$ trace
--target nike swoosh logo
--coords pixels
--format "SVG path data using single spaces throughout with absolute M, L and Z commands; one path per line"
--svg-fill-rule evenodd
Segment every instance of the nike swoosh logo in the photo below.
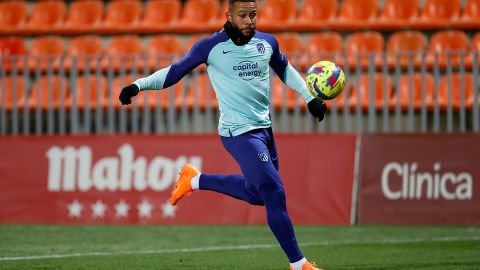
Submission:
M 231 50 L 229 51 L 223 51 L 223 54 L 226 54 L 233 51 Z

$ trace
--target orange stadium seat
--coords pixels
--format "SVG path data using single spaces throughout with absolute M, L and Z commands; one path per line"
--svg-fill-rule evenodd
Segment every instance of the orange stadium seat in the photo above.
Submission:
M 169 106 L 175 106 L 175 101 L 183 97 L 184 85 L 183 79 L 173 86 L 166 89 L 158 90 L 149 90 L 143 91 L 135 97 L 134 101 L 138 104 L 139 108 L 148 108 L 153 109 L 158 106 L 162 109 L 165 110 L 169 108 Z M 170 102 L 170 95 L 172 95 L 172 102 Z
M 66 34 L 79 34 L 83 33 L 90 32 L 94 29 L 99 27 L 101 23 L 103 16 L 104 11 L 103 6 L 103 1 L 97 0 L 86 0 L 82 1 L 71 2 L 69 10 L 67 14 L 65 23 L 58 30 L 59 33 Z
M 75 91 L 72 90 L 70 96 L 66 99 L 65 104 L 67 108 L 73 106 L 74 99 L 75 97 L 76 106 L 81 109 L 94 109 L 98 105 L 102 108 L 104 108 L 106 103 L 108 90 L 108 86 L 107 79 L 102 75 L 98 76 L 98 77 L 94 74 L 87 75 L 89 76 L 84 75 L 77 77 L 75 81 Z
M 62 102 L 65 104 L 65 102 L 69 97 L 69 87 L 67 79 L 56 75 L 52 76 L 46 75 L 42 76 L 32 83 L 32 87 L 27 101 L 27 105 L 31 110 L 35 109 L 39 104 L 41 109 L 46 110 L 49 108 L 58 108 Z
M 373 53 L 373 63 L 377 68 L 381 68 L 383 63 L 383 56 L 382 54 L 384 50 L 385 44 L 383 37 L 379 32 L 373 31 L 365 31 L 363 32 L 356 32 L 350 35 L 347 39 L 345 43 L 345 49 L 347 53 L 348 62 L 350 67 L 356 67 L 367 68 L 370 64 L 369 55 Z
M 289 110 L 294 110 L 295 106 L 299 106 L 303 109 L 307 108 L 305 102 L 302 97 L 293 90 L 283 83 L 278 76 L 273 76 L 271 87 L 271 101 L 273 105 L 275 110 L 278 111 L 285 106 Z
M 336 18 L 338 6 L 338 0 L 304 0 L 302 8 L 300 13 L 297 19 L 292 22 L 289 26 L 290 30 L 297 31 L 317 31 L 325 28 L 329 23 Z
M 435 64 L 435 59 L 438 55 L 438 63 L 441 68 L 445 68 L 447 64 L 447 57 L 450 57 L 450 64 L 454 66 L 459 66 L 460 62 L 460 55 L 464 53 L 464 62 L 467 57 L 468 51 L 469 38 L 464 31 L 456 30 L 447 30 L 434 33 L 431 37 L 429 48 L 429 52 L 427 56 L 427 65 L 432 68 Z
M 181 7 L 181 4 L 179 0 L 151 0 L 147 1 L 144 14 L 142 19 L 138 25 L 134 27 L 135 31 L 142 33 L 155 33 L 169 31 L 173 25 L 177 23 L 179 19 Z
M 106 9 L 105 19 L 96 31 L 100 33 L 128 33 L 132 31 L 140 21 L 142 12 L 142 5 L 141 1 L 137 0 L 117 0 L 109 3 Z
M 463 13 L 459 19 L 453 22 L 453 26 L 456 28 L 467 29 L 480 29 L 480 0 L 468 0 L 465 5 L 463 9 Z
M 64 66 L 67 71 L 70 71 L 72 67 L 73 61 L 75 61 L 76 69 L 80 71 L 95 71 L 96 67 L 101 63 L 101 58 L 103 51 L 103 42 L 101 36 L 91 35 L 86 35 L 82 36 L 78 36 L 71 39 L 69 45 L 67 49 L 65 61 Z
M 448 107 L 448 100 L 451 100 L 451 104 L 454 109 L 459 109 L 461 103 L 462 81 L 463 83 L 463 90 L 464 106 L 468 109 L 472 109 L 473 105 L 474 97 L 473 93 L 474 82 L 474 78 L 472 73 L 467 73 L 463 74 L 463 76 L 459 73 L 453 73 L 451 77 L 451 83 L 452 89 L 449 88 L 449 80 L 448 75 L 442 76 L 439 83 L 439 99 L 438 101 L 441 109 L 444 110 Z M 451 96 L 447 95 L 451 91 Z M 477 88 L 477 93 L 479 90 Z
M 106 47 L 105 55 L 101 62 L 102 70 L 107 71 L 110 69 L 116 72 L 120 71 L 123 67 L 124 70 L 142 70 L 143 64 L 143 60 L 140 56 L 142 49 L 140 37 L 136 35 L 123 35 L 112 38 L 107 48 Z
M 302 70 L 306 69 L 313 64 L 321 60 L 328 60 L 333 61 L 339 64 L 341 63 L 341 59 L 343 56 L 341 53 L 343 49 L 343 42 L 341 34 L 337 32 L 322 32 L 311 35 L 306 44 L 306 46 L 304 50 L 300 59 L 300 65 Z
M 418 19 L 420 8 L 418 0 L 386 0 L 383 5 L 380 15 L 378 19 L 370 23 L 368 27 L 371 29 L 384 30 L 388 30 L 403 29 L 407 26 L 413 21 Z
M 263 4 L 259 15 L 261 19 L 257 21 L 257 28 L 261 31 L 265 31 L 265 32 L 285 30 L 288 29 L 289 24 L 295 19 L 297 7 L 297 0 L 265 0 Z
M 181 18 L 179 22 L 172 26 L 172 31 L 182 33 L 187 33 L 206 32 L 216 31 L 221 29 L 223 24 L 219 24 L 218 15 L 220 8 L 220 2 L 217 0 L 187 0 L 183 6 Z
M 477 65 L 479 65 L 480 67 L 480 32 L 478 32 L 473 36 L 472 41 L 470 47 L 470 51 L 467 58 L 466 64 L 469 68 L 470 67 L 472 66 L 474 61 L 474 56 L 476 52 L 477 60 Z
M 294 32 L 287 33 L 282 33 L 275 36 L 278 42 L 280 50 L 288 59 L 292 66 L 297 67 L 300 62 L 300 57 L 303 50 L 301 39 L 299 34 Z
M 4 67 L 7 71 L 11 71 L 15 62 L 15 68 L 18 72 L 23 70 L 26 52 L 26 47 L 25 40 L 20 37 L 0 37 L 0 56 L 3 56 L 2 62 L 0 65 Z
M 387 43 L 386 49 L 388 54 L 388 63 L 390 68 L 396 68 L 398 62 L 401 68 L 406 68 L 412 64 L 417 67 L 421 66 L 422 57 L 424 52 L 427 48 L 427 39 L 423 32 L 406 30 L 407 31 L 399 31 L 394 33 L 388 38 Z
M 461 9 L 461 0 L 426 0 L 420 17 L 419 19 L 411 23 L 411 27 L 418 29 L 438 29 L 445 28 L 452 25 L 453 21 L 459 18 Z
M 215 93 L 208 77 L 205 73 L 199 73 L 196 78 L 189 78 L 194 81 L 191 81 L 186 93 L 182 93 L 180 89 L 175 89 L 176 93 L 181 92 L 180 96 L 176 94 L 175 105 L 178 109 L 185 105 L 190 109 L 197 107 L 203 110 L 207 108 L 217 108 L 218 104 Z
M 26 22 L 28 17 L 27 5 L 25 1 L 2 1 L 0 4 L 0 34 L 10 34 L 18 32 L 18 30 L 22 28 Z
M 374 104 L 370 104 L 370 74 L 362 74 L 360 77 L 360 82 L 358 86 L 356 85 L 356 81 L 353 83 L 352 92 L 348 101 L 350 105 L 351 110 L 355 110 L 358 105 L 358 101 L 357 96 L 359 90 L 360 98 L 360 106 L 364 111 L 368 110 L 369 106 L 372 105 L 377 109 L 382 109 L 384 106 L 384 97 L 386 97 L 387 102 L 387 106 L 390 99 L 392 95 L 392 84 L 390 76 L 385 77 L 382 73 L 375 73 L 373 79 L 374 77 L 375 88 L 373 89 L 374 99 Z M 384 82 L 386 82 L 386 90 L 384 87 Z
M 343 0 L 342 3 L 340 13 L 338 17 L 330 23 L 328 24 L 331 29 L 338 30 L 356 30 L 365 28 L 369 23 L 377 19 L 378 7 L 378 0 Z
M 65 47 L 63 38 L 59 36 L 42 36 L 34 39 L 28 52 L 29 57 L 28 62 L 28 67 L 31 72 L 38 70 L 43 72 L 49 69 L 55 70 L 58 69 L 58 62 L 60 58 L 65 53 Z
M 400 104 L 400 106 L 403 111 L 407 111 L 411 105 L 416 111 L 422 108 L 422 96 L 425 95 L 424 100 L 426 108 L 431 109 L 433 105 L 435 83 L 433 75 L 427 72 L 424 77 L 421 72 L 410 74 L 405 74 L 400 77 L 397 90 L 394 96 L 389 101 L 391 110 L 395 110 L 398 101 Z M 411 88 L 412 97 L 410 102 L 410 90 Z
M 146 47 L 145 51 L 147 59 L 149 70 L 157 70 L 161 68 L 165 67 L 171 64 L 175 61 L 179 59 L 181 52 L 181 43 L 177 35 L 159 35 L 151 38 Z
M 40 1 L 34 3 L 33 9 L 30 17 L 27 23 L 21 32 L 25 34 L 46 34 L 56 30 L 60 28 L 65 18 L 66 12 L 66 5 L 64 1 Z
M 2 101 L 2 94 L 5 98 L 5 110 L 11 110 L 15 106 L 20 109 L 23 105 L 20 101 L 24 100 L 24 95 L 27 93 L 25 80 L 23 76 L 7 76 L 0 79 L 0 84 L 3 90 L 0 93 L 0 105 Z M 5 89 L 2 87 L 5 86 Z

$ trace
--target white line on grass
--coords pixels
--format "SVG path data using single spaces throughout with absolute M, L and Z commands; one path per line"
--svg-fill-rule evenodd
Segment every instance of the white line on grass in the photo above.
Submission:
M 236 250 L 264 249 L 277 248 L 279 244 L 254 244 L 252 245 L 222 246 L 215 246 L 192 248 L 170 249 L 143 250 L 135 251 L 103 252 L 72 253 L 68 254 L 53 254 L 33 256 L 4 257 L 0 257 L 0 261 L 32 260 L 41 259 L 54 259 L 59 258 L 82 257 L 114 256 L 127 255 L 165 254 L 168 253 L 181 253 L 204 252 L 213 251 Z M 480 240 L 480 236 L 476 236 L 472 237 L 441 237 L 421 239 L 420 238 L 404 239 L 381 239 L 373 241 L 326 241 L 316 242 L 300 243 L 301 246 L 327 246 L 338 245 L 361 244 L 400 244 L 417 243 L 440 242 L 446 242 L 467 240 L 476 241 Z

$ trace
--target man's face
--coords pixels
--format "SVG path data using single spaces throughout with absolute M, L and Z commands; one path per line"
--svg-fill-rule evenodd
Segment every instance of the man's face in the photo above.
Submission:
M 228 20 L 232 25 L 235 28 L 245 37 L 250 37 L 254 35 L 254 31 L 256 27 L 257 9 L 257 5 L 256 1 L 254 2 L 235 2 L 231 7 L 230 5 L 227 12 L 227 16 Z

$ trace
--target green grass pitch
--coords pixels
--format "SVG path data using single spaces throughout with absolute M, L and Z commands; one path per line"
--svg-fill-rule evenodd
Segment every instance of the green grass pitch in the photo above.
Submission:
M 288 270 L 288 262 L 267 226 L 168 226 L 132 225 L 0 225 L 0 269 L 69 269 L 74 270 L 95 269 L 235 269 Z M 296 234 L 302 250 L 308 259 L 315 261 L 325 269 L 480 269 L 480 227 L 420 226 L 398 227 L 386 226 L 295 226 Z

